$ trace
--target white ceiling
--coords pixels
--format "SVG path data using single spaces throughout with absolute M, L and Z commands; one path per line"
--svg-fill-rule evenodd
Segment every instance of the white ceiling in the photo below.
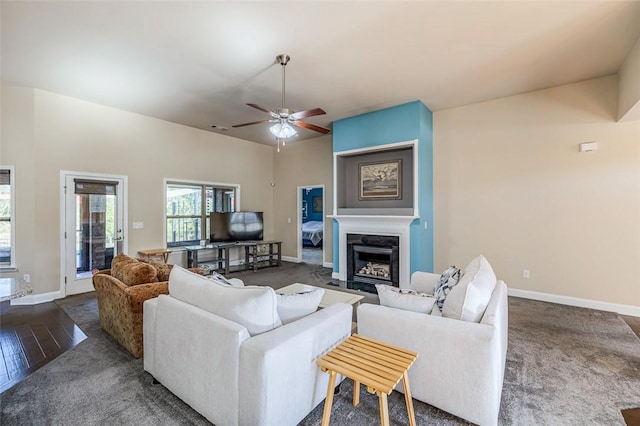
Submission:
M 287 107 L 298 111 L 321 106 L 328 114 L 306 120 L 329 128 L 334 120 L 419 99 L 434 111 L 616 73 L 640 34 L 640 1 L 399 1 L 195 2 L 180 1 L 168 2 L 11 2 L 1 1 L 1 67 L 3 84 L 30 86 L 206 130 L 215 125 L 230 128 L 224 134 L 261 143 L 275 143 L 265 124 L 232 129 L 231 125 L 268 118 L 265 114 L 244 104 L 255 103 L 269 109 L 281 106 L 281 66 L 275 63 L 275 55 L 287 52 L 292 58 L 287 68 Z M 321 135 L 301 128 L 298 140 Z

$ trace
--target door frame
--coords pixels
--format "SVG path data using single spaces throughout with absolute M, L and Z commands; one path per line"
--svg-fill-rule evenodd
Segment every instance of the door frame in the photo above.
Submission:
M 325 212 L 326 210 L 326 192 L 324 184 L 317 184 L 313 185 L 303 185 L 297 187 L 297 258 L 298 262 L 303 262 L 302 253 L 303 246 L 302 241 L 302 200 L 302 190 L 318 188 L 322 189 L 322 210 L 323 232 L 322 261 L 321 265 L 324 266 L 325 262 L 325 248 L 326 222 Z M 307 207 L 311 209 L 311 206 Z
M 73 177 L 82 179 L 109 180 L 118 180 L 122 181 L 121 196 L 122 194 L 122 208 L 123 214 L 121 227 L 123 240 L 122 249 L 122 253 L 128 253 L 128 176 L 124 175 L 86 172 L 80 172 L 65 170 L 61 170 L 60 173 L 60 261 L 60 298 L 66 297 L 67 290 L 65 281 L 67 260 L 67 247 L 65 235 L 66 229 L 66 216 L 67 212 L 66 193 L 66 181 L 68 177 Z

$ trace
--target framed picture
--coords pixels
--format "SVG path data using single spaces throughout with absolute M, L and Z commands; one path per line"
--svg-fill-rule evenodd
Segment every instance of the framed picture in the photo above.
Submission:
M 359 164 L 359 200 L 397 200 L 402 199 L 402 185 L 401 181 L 402 171 L 402 159 L 388 160 L 376 162 L 362 163 Z
M 315 213 L 322 213 L 323 211 L 323 198 L 320 194 L 319 196 L 313 196 L 312 199 L 312 212 Z

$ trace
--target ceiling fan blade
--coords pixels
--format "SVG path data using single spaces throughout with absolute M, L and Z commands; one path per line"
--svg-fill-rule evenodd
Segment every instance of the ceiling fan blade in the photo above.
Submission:
M 272 117 L 276 118 L 280 117 L 277 114 L 272 111 L 266 109 L 262 107 L 255 104 L 247 103 L 246 105 L 254 108 L 264 112 L 271 115 Z
M 290 117 L 294 119 L 294 120 L 298 120 L 304 118 L 314 116 L 326 114 L 326 113 L 323 109 L 319 108 L 315 108 L 313 109 L 306 110 L 304 111 L 300 111 L 290 115 Z
M 307 122 L 301 121 L 293 121 L 292 123 L 297 126 L 311 130 L 321 133 L 326 134 L 330 132 L 330 129 L 329 129 L 319 126 Z
M 265 123 L 273 121 L 271 120 L 260 120 L 258 121 L 250 122 L 236 125 L 232 125 L 233 128 L 235 128 L 247 126 L 251 125 Z

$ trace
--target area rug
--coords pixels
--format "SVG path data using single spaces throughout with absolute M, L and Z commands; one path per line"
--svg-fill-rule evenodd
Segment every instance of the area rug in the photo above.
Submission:
M 509 345 L 499 425 L 583 425 L 587 424 L 626 425 L 620 410 L 640 406 L 640 340 L 617 314 L 515 298 L 509 298 Z M 88 338 L 73 349 L 60 356 L 0 396 L 0 424 L 24 425 L 41 424 L 64 425 L 132 424 L 139 425 L 194 425 L 209 424 L 205 419 L 160 385 L 153 385 L 151 376 L 143 371 L 143 361 L 135 359 L 102 331 L 99 325 L 95 295 L 89 293 L 63 299 L 57 303 L 80 327 Z M 345 381 L 334 401 L 331 425 L 363 425 L 379 424 L 377 397 L 362 390 L 360 406 L 351 406 L 352 383 Z M 414 399 L 417 424 L 422 425 L 461 425 L 467 422 Z M 391 425 L 408 424 L 402 395 L 394 391 L 389 400 Z M 323 404 L 319 404 L 299 425 L 321 425 Z M 283 285 L 292 283 L 281 277 Z

